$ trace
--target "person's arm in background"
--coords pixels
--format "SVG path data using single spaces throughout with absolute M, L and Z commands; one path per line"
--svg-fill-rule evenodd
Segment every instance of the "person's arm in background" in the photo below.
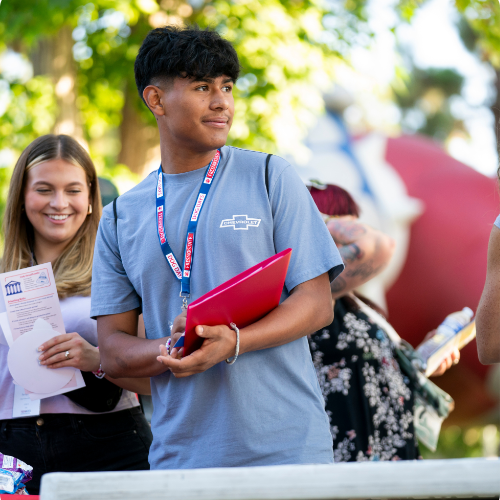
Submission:
M 483 364 L 487 364 L 500 363 L 500 229 L 494 226 L 491 232 L 488 249 L 488 257 L 486 281 L 476 314 L 476 337 L 479 360 Z
M 332 297 L 337 298 L 342 296 L 372 279 L 385 269 L 393 255 L 395 247 L 395 242 L 391 237 L 358 221 L 354 216 L 344 216 L 328 220 L 327 226 L 337 246 L 345 264 L 345 270 L 331 285 Z M 435 377 L 443 374 L 453 365 L 459 362 L 460 354 L 457 348 L 451 355 L 447 357 L 431 376 Z M 436 331 L 434 330 L 425 337 L 424 341 L 435 335 Z M 499 284 L 500 282 L 500 258 L 499 260 Z
M 329 220 L 326 225 L 339 250 L 345 265 L 345 271 L 331 284 L 332 298 L 338 298 L 355 289 L 373 278 L 385 269 L 393 255 L 395 247 L 395 242 L 391 237 L 358 221 L 354 216 L 343 216 Z

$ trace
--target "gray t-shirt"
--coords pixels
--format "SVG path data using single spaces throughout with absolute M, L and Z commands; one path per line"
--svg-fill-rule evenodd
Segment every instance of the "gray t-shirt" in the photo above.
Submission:
M 165 469 L 319 463 L 333 463 L 329 423 L 305 336 L 286 345 L 242 354 L 233 366 L 222 362 L 202 373 L 178 380 L 168 372 L 151 379 L 154 414 L 152 420 L 153 441 L 149 458 L 152 469 Z M 197 230 L 191 282 L 191 301 L 255 264 L 289 247 L 293 249 L 282 299 L 297 285 L 327 272 L 332 280 L 344 269 L 341 257 L 309 193 L 291 166 L 281 158 L 273 156 L 269 166 L 269 198 L 265 186 L 265 154 L 223 146 L 219 170 L 203 207 Z M 117 226 L 111 205 L 105 208 L 97 236 L 93 268 L 91 316 L 115 314 L 142 307 L 147 337 L 155 340 L 169 335 L 169 324 L 181 311 L 180 287 L 161 251 L 156 229 L 156 173 L 152 173 L 142 182 L 117 200 Z M 190 172 L 165 176 L 165 226 L 168 240 L 178 261 L 182 262 L 187 226 L 205 172 L 204 168 Z M 254 219 L 250 225 L 230 222 Z

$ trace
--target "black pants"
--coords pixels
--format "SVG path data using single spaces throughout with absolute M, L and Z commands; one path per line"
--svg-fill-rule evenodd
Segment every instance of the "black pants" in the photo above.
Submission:
M 112 413 L 92 415 L 66 414 L 43 414 L 38 417 L 21 418 L 0 421 L 0 452 L 20 459 L 33 467 L 33 479 L 27 485 L 28 493 L 35 495 L 39 494 L 41 475 L 50 472 L 115 471 L 124 470 L 149 470 L 148 456 L 152 435 L 149 425 L 140 409 L 135 408 Z

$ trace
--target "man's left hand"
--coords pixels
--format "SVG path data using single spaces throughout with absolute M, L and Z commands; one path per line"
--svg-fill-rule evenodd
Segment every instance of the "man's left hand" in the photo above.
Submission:
M 195 330 L 198 336 L 202 337 L 204 341 L 201 347 L 192 354 L 181 359 L 176 359 L 168 354 L 166 347 L 163 345 L 160 346 L 160 355 L 157 360 L 167 366 L 176 378 L 186 377 L 198 373 L 202 373 L 218 363 L 230 357 L 234 356 L 236 347 L 236 334 L 232 329 L 225 325 L 211 326 L 204 326 L 198 325 Z

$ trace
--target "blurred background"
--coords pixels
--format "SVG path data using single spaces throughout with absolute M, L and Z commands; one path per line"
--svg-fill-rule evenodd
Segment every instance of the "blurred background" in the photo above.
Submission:
M 305 183 L 336 183 L 351 191 L 363 210 L 362 220 L 391 234 L 397 240 L 397 252 L 391 267 L 362 291 L 387 309 L 390 321 L 402 336 L 415 345 L 448 314 L 467 306 L 476 309 L 485 279 L 487 242 L 492 225 L 500 210 L 496 172 L 498 163 L 496 131 L 500 116 L 500 6 L 496 0 L 96 0 L 3 0 L 0 4 L 0 216 L 3 212 L 12 168 L 22 150 L 37 136 L 55 132 L 74 136 L 89 150 L 102 178 L 111 181 L 122 194 L 159 165 L 159 140 L 155 121 L 138 96 L 133 75 L 133 61 L 148 30 L 168 24 L 192 24 L 213 27 L 234 44 L 243 68 L 235 89 L 236 113 L 229 140 L 230 145 L 280 154 L 294 164 Z M 498 456 L 500 413 L 500 368 L 480 366 L 474 342 L 462 351 L 462 362 L 437 381 L 456 400 L 456 410 L 446 422 L 436 453 L 423 451 L 426 458 Z M 108 202 L 115 196 L 112 184 L 105 185 Z

